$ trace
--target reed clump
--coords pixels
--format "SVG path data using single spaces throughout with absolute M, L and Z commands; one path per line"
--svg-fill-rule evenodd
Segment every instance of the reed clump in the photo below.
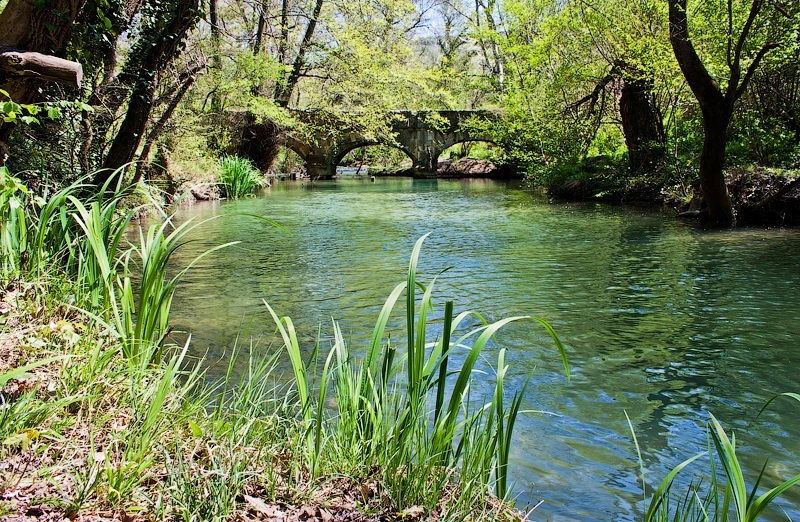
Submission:
M 259 171 L 250 160 L 234 155 L 225 155 L 219 160 L 218 176 L 219 186 L 223 196 L 230 199 L 239 199 L 247 197 L 252 197 L 255 189 L 263 185 L 263 177 Z
M 767 459 L 748 491 L 747 478 L 736 453 L 737 442 L 734 434 L 729 435 L 715 415 L 710 415 L 707 428 L 708 438 L 708 450 L 684 461 L 668 473 L 650 497 L 644 517 L 644 522 L 754 522 L 759 520 L 769 506 L 787 490 L 800 483 L 800 473 L 758 494 L 767 466 Z M 693 479 L 687 488 L 680 490 L 675 487 L 675 479 L 685 469 L 703 457 L 707 457 L 708 471 Z M 800 402 L 800 395 L 793 393 L 784 393 L 770 399 L 761 411 L 765 409 L 778 397 L 788 397 Z

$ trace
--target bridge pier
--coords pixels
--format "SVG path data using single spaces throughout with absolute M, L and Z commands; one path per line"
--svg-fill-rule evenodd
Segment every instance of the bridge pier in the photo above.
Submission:
M 413 159 L 413 172 L 415 177 L 435 177 L 438 169 L 438 158 L 443 151 L 428 145 L 424 147 L 418 146 L 410 151 Z
M 313 180 L 322 179 L 333 179 L 336 174 L 336 167 L 328 156 L 321 156 L 315 155 L 305 158 L 306 162 L 305 166 L 307 175 Z

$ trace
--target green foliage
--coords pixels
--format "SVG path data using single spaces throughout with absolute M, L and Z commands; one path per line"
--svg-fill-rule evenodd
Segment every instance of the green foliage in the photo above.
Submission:
M 491 135 L 495 143 L 502 147 L 509 161 L 519 166 L 529 180 L 538 185 L 546 185 L 555 178 L 560 170 L 574 168 L 579 165 L 586 152 L 586 148 L 579 145 L 581 141 L 571 128 L 556 116 L 544 113 L 532 117 L 518 112 L 515 117 L 493 121 L 473 119 L 468 124 L 471 129 Z
M 24 123 L 40 123 L 36 116 L 40 111 L 40 107 L 33 104 L 19 104 L 13 101 L 7 91 L 0 89 L 0 98 L 5 98 L 7 101 L 0 102 L 0 115 L 5 123 L 16 123 L 20 121 Z
M 370 343 L 360 364 L 352 360 L 348 344 L 334 321 L 334 341 L 320 375 L 309 374 L 310 363 L 304 362 L 291 318 L 280 318 L 270 306 L 266 305 L 277 325 L 292 364 L 305 435 L 305 453 L 313 475 L 321 471 L 325 449 L 358 461 L 361 466 L 379 465 L 382 470 L 384 482 L 397 509 L 420 504 L 432 508 L 439 501 L 443 486 L 453 479 L 453 470 L 460 470 L 464 507 L 483 497 L 493 483 L 497 496 L 506 497 L 509 448 L 514 424 L 522 399 L 522 392 L 515 394 L 508 406 L 505 401 L 504 380 L 508 367 L 505 363 L 505 348 L 498 351 L 494 392 L 488 404 L 475 408 L 470 395 L 473 372 L 488 343 L 503 326 L 513 321 L 529 319 L 542 325 L 555 342 L 569 377 L 564 347 L 551 327 L 539 318 L 515 317 L 468 329 L 457 337 L 453 334 L 471 318 L 483 319 L 479 315 L 465 311 L 454 318 L 452 301 L 445 305 L 445 331 L 437 341 L 428 341 L 428 313 L 432 308 L 433 282 L 425 288 L 416 281 L 417 263 L 424 237 L 416 243 L 411 257 L 407 281 L 396 286 L 381 310 Z M 407 348 L 404 357 L 398 357 L 398 348 L 383 339 L 390 316 L 403 291 L 406 295 Z M 329 417 L 325 407 L 330 389 L 336 405 L 335 422 Z M 457 353 L 464 357 L 461 368 L 451 373 L 449 366 Z M 418 303 L 415 290 L 418 286 L 425 292 Z M 312 385 L 318 383 L 318 397 L 314 397 Z
M 731 122 L 729 144 L 727 150 L 730 163 L 736 165 L 756 164 L 761 166 L 790 168 L 800 162 L 800 137 L 795 129 L 791 128 L 791 123 L 778 118 L 762 114 L 754 107 L 749 107 L 739 111 Z
M 254 189 L 263 183 L 260 172 L 254 167 L 250 160 L 236 156 L 225 155 L 220 159 L 219 166 L 219 183 L 222 194 L 226 197 L 233 199 L 238 199 L 252 196 Z
M 56 120 L 62 117 L 62 110 L 74 107 L 91 112 L 95 109 L 81 101 L 73 102 L 66 100 L 61 100 L 57 102 L 40 104 L 20 104 L 13 101 L 7 91 L 0 89 L 0 116 L 4 122 L 10 123 L 39 124 L 40 120 L 36 117 L 43 112 L 50 120 Z M 7 101 L 1 101 L 3 97 Z

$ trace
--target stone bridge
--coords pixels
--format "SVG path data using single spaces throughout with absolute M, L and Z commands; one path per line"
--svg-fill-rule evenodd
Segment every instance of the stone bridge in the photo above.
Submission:
M 392 138 L 370 138 L 355 129 L 341 128 L 333 135 L 326 129 L 331 129 L 331 121 L 324 121 L 330 115 L 315 112 L 295 111 L 295 116 L 314 127 L 323 130 L 317 131 L 309 140 L 302 140 L 290 135 L 286 137 L 285 146 L 295 152 L 304 160 L 307 174 L 313 179 L 330 179 L 336 175 L 336 167 L 348 152 L 361 147 L 381 144 L 399 148 L 413 161 L 413 174 L 423 176 L 436 174 L 439 156 L 448 148 L 456 144 L 468 141 L 492 141 L 489 136 L 465 130 L 462 124 L 468 119 L 474 117 L 492 120 L 498 117 L 485 111 L 398 111 L 392 113 L 393 121 L 391 132 Z

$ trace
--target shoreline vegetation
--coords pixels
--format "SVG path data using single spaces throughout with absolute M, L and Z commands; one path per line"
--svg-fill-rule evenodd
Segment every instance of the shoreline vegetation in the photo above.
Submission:
M 568 169 L 555 169 L 536 182 L 519 174 L 510 165 L 474 158 L 440 160 L 438 171 L 427 176 L 433 179 L 461 179 L 480 178 L 502 180 L 518 180 L 534 189 L 541 189 L 554 201 L 598 201 L 614 203 L 644 203 L 661 205 L 673 211 L 678 218 L 696 219 L 704 208 L 702 198 L 697 196 L 700 186 L 675 170 L 664 168 L 653 176 L 630 176 L 624 166 L 602 157 Z M 792 227 L 800 225 L 800 171 L 793 169 L 772 169 L 752 166 L 747 168 L 732 168 L 727 171 L 725 179 L 735 213 L 737 226 L 768 227 Z M 297 173 L 272 173 L 268 181 L 255 182 L 252 178 L 255 168 L 244 158 L 226 157 L 225 162 L 235 158 L 240 165 L 249 165 L 248 174 L 247 189 L 234 197 L 246 197 L 257 186 L 268 186 L 277 180 L 294 179 L 308 179 Z M 375 169 L 359 166 L 357 177 L 375 179 L 379 177 L 415 177 L 420 175 L 409 168 Z M 190 192 L 196 200 L 214 199 L 225 194 L 228 181 L 221 181 L 219 191 L 190 188 Z M 232 177 L 221 162 L 220 179 L 227 180 Z
M 495 347 L 494 392 L 484 399 L 472 396 L 470 383 L 482 353 L 507 322 L 533 320 L 551 337 L 569 380 L 567 352 L 551 326 L 536 317 L 514 317 L 490 323 L 474 312 L 455 314 L 453 301 L 446 302 L 440 334 L 427 315 L 432 310 L 435 281 L 423 286 L 417 279 L 417 264 L 426 235 L 415 243 L 406 280 L 393 288 L 382 309 L 363 357 L 357 359 L 334 321 L 331 346 L 300 347 L 291 319 L 266 306 L 283 346 L 260 356 L 241 346 L 232 354 L 225 379 L 209 384 L 203 376 L 203 361 L 187 358 L 191 337 L 183 347 L 169 344 L 169 309 L 178 280 L 199 258 L 170 278 L 166 276 L 170 258 L 194 223 L 173 227 L 168 217 L 126 244 L 126 231 L 139 208 L 126 205 L 127 191 L 105 191 L 82 202 L 76 196 L 84 187 L 77 183 L 44 199 L 29 197 L 25 186 L 2 169 L 4 191 L 0 195 L 3 288 L 0 294 L 0 518 L 5 521 L 50 520 L 344 520 L 357 522 L 388 520 L 523 520 L 532 514 L 514 510 L 507 477 L 513 432 L 525 388 L 509 397 L 504 389 L 505 349 Z M 645 521 L 704 520 L 755 520 L 774 499 L 800 481 L 800 473 L 757 497 L 762 472 L 749 494 L 736 454 L 736 443 L 712 415 L 709 427 L 710 479 L 694 481 L 687 491 L 672 491 L 675 476 L 703 455 L 693 456 L 669 473 L 651 495 L 644 488 Z M 386 328 L 390 317 L 405 302 L 405 346 L 392 344 Z M 273 374 L 278 356 L 290 359 L 294 379 L 287 385 Z M 233 378 L 235 361 L 244 361 L 245 375 Z M 800 394 L 782 394 L 800 402 Z
M 75 184 L 46 201 L 27 199 L 23 186 L 4 172 L 6 186 L 16 184 L 4 193 L 2 320 L 0 354 L 0 519 L 4 520 L 331 520 L 521 520 L 525 516 L 511 507 L 507 480 L 509 449 L 522 394 L 505 397 L 503 348 L 497 355 L 495 392 L 482 406 L 469 393 L 473 370 L 485 346 L 506 322 L 529 319 L 539 322 L 552 337 L 568 372 L 564 348 L 552 328 L 539 319 L 519 317 L 488 324 L 473 312 L 454 315 L 452 301 L 445 305 L 444 332 L 432 339 L 427 314 L 432 305 L 433 283 L 423 287 L 415 276 L 423 238 L 414 246 L 406 281 L 397 285 L 387 299 L 364 357 L 357 361 L 335 323 L 333 346 L 300 347 L 290 318 L 280 316 L 265 303 L 283 341 L 283 347 L 260 357 L 242 346 L 232 355 L 226 379 L 209 385 L 203 377 L 203 361 L 189 361 L 184 347 L 169 345 L 169 309 L 175 285 L 190 265 L 168 280 L 165 267 L 191 224 L 173 228 L 169 219 L 144 231 L 128 247 L 124 234 L 138 208 L 126 208 L 122 192 L 97 196 L 84 204 L 73 195 L 83 188 Z M 396 303 L 406 304 L 406 348 L 392 345 L 385 329 Z M 295 380 L 283 386 L 272 373 L 278 356 L 290 358 Z M 245 360 L 246 374 L 234 380 L 232 372 L 236 359 Z M 457 351 L 462 365 L 447 367 Z

